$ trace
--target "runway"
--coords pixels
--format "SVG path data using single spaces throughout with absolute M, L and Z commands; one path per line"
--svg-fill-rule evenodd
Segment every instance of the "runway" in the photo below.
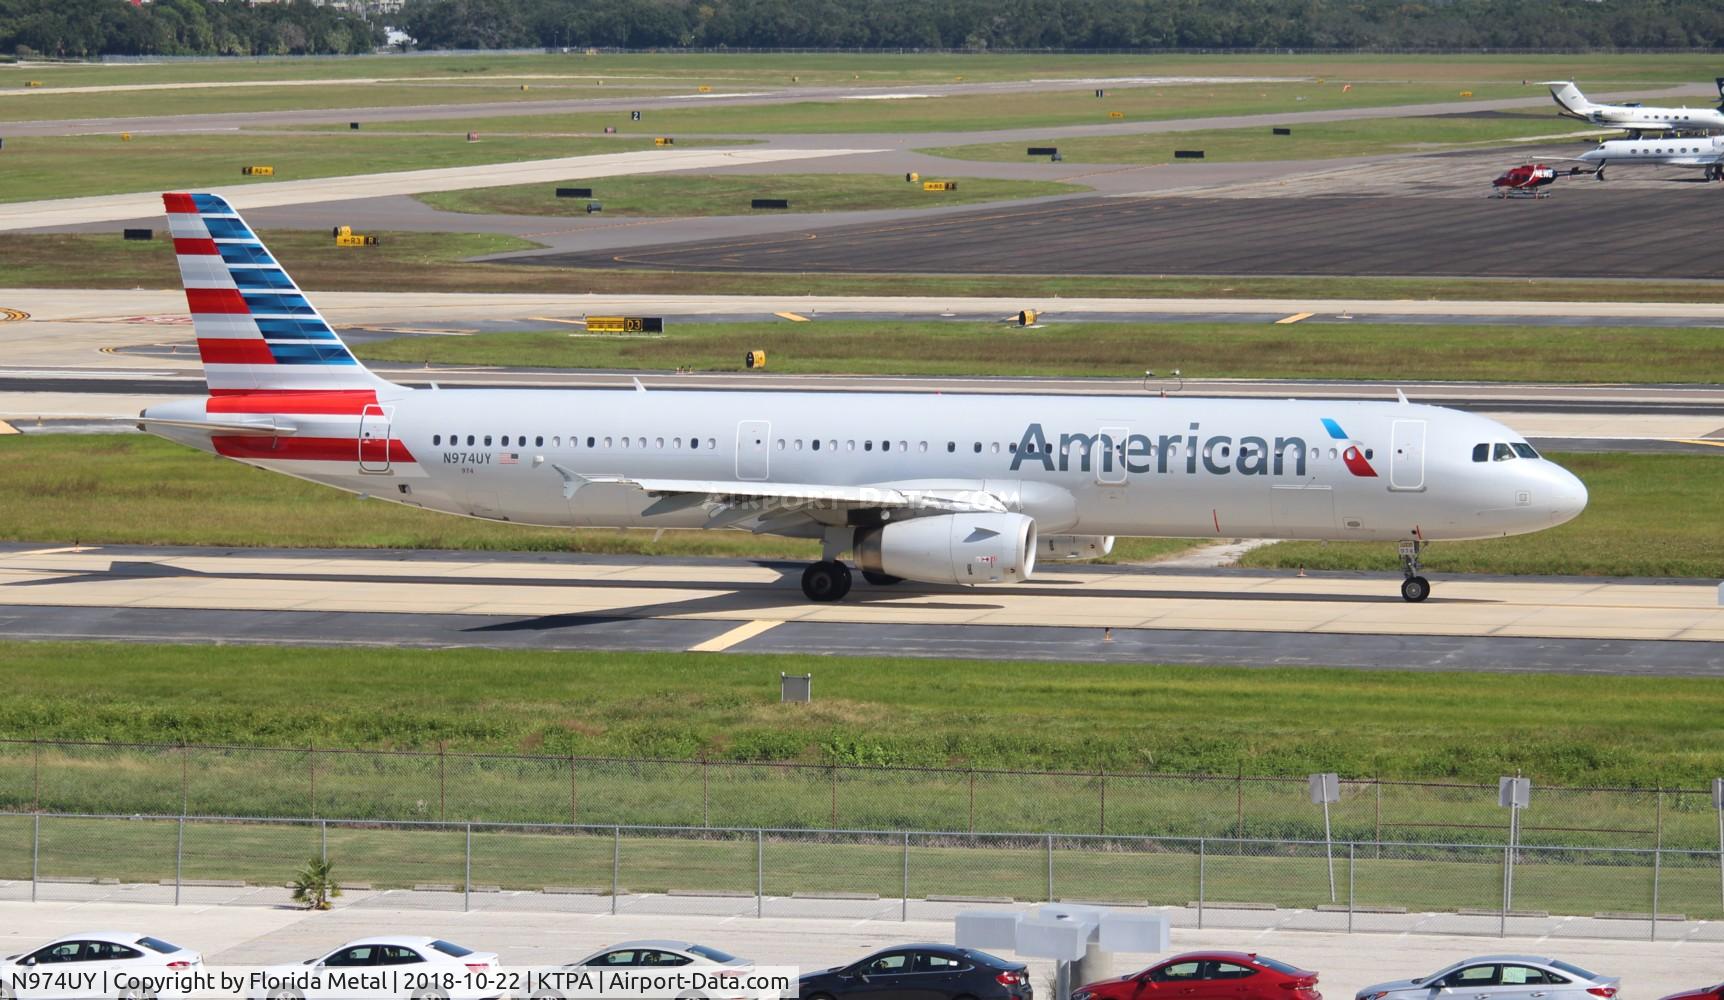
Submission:
M 1586 278 L 1716 278 L 1712 262 L 1724 253 L 1724 231 L 1692 224 L 1717 205 L 1715 186 L 1672 182 L 1665 190 L 1588 190 L 1585 197 L 1507 202 L 1497 199 L 1333 194 L 1319 197 L 1249 198 L 1176 195 L 1148 198 L 1083 198 L 1030 206 L 997 205 L 933 219 L 905 218 L 878 224 L 828 227 L 812 221 L 797 231 L 600 252 L 535 254 L 503 259 L 529 266 L 654 268 L 690 271 L 1086 275 L 1229 275 Z M 1635 218 L 1635 227 L 1613 229 L 1605 246 L 1599 240 L 1600 218 Z
M 0 635 L 15 638 L 267 643 L 298 645 L 390 645 L 971 657 L 1043 660 L 1714 676 L 1724 669 L 1724 616 L 1714 584 L 1691 581 L 1627 581 L 1581 578 L 1442 578 L 1428 603 L 1407 605 L 1388 575 L 1190 570 L 1103 566 L 1050 567 L 1018 587 L 970 589 L 903 584 L 885 589 L 859 585 L 846 602 L 815 606 L 801 597 L 798 563 L 523 554 L 108 547 L 7 547 L 0 556 Z

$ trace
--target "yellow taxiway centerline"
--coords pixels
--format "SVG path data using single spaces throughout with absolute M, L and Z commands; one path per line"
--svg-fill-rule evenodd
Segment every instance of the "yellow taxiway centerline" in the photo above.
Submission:
M 732 628 L 721 634 L 689 648 L 690 652 L 718 652 L 726 650 L 740 643 L 763 633 L 783 623 L 776 620 L 754 620 Z

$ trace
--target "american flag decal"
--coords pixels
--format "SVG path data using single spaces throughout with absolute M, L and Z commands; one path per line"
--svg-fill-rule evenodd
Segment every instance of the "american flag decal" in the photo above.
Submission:
M 512 464 L 518 464 L 519 458 L 518 453 L 500 453 L 499 460 L 499 464 L 509 465 Z

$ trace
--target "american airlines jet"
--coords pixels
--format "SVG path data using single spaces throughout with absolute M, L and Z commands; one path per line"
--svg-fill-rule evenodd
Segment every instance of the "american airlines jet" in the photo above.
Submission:
M 414 389 L 390 383 L 363 367 L 241 218 L 216 195 L 175 193 L 163 196 L 210 394 L 147 408 L 138 419 L 142 429 L 228 458 L 363 495 L 442 512 L 515 523 L 571 527 L 727 528 L 821 540 L 824 556 L 803 572 L 802 589 L 811 601 L 839 601 L 851 588 L 850 554 L 869 584 L 884 586 L 906 579 L 937 584 L 1015 583 L 1030 576 L 1038 558 L 1090 558 L 1108 553 L 1116 535 L 1400 541 L 1406 601 L 1429 596 L 1418 556 L 1430 541 L 1486 538 L 1541 530 L 1576 517 L 1588 501 L 1585 485 L 1498 422 L 1464 412 L 1407 403 L 1001 395 L 644 390 Z

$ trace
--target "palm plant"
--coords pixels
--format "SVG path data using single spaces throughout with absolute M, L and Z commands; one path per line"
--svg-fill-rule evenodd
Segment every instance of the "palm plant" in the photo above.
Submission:
M 313 857 L 300 869 L 290 887 L 293 891 L 292 898 L 295 902 L 304 904 L 307 909 L 318 910 L 327 910 L 331 908 L 331 899 L 342 895 L 342 889 L 332 876 L 332 862 L 325 858 Z

